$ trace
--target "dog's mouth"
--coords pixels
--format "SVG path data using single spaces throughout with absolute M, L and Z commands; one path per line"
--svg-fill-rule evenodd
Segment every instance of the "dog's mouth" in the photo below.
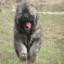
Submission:
M 32 27 L 32 23 L 30 21 L 26 21 L 28 22 L 25 22 L 24 27 L 25 30 L 30 30 Z

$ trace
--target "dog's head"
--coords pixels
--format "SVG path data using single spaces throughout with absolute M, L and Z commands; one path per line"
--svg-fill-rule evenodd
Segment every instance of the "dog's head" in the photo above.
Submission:
M 17 9 L 16 20 L 15 20 L 17 24 L 17 28 L 18 28 L 20 32 L 24 32 L 28 33 L 34 30 L 37 23 L 37 19 L 36 8 L 32 6 L 29 6 L 25 5 L 21 8 L 18 7 Z

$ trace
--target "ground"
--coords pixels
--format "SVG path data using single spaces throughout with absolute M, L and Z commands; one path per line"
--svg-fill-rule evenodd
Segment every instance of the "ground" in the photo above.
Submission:
M 47 15 L 49 14 L 45 15 L 41 14 L 42 15 L 38 15 L 40 16 L 40 20 L 43 28 L 43 40 L 42 44 L 43 44 L 39 53 L 36 61 L 37 63 L 38 64 L 64 64 L 64 15 Z M 21 64 L 19 60 L 16 55 L 13 44 L 13 32 L 14 20 L 15 12 L 10 8 L 8 9 L 4 8 L 0 13 L 0 64 Z

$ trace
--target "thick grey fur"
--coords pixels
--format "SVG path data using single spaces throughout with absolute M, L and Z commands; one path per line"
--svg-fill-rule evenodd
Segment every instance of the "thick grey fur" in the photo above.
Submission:
M 26 61 L 27 60 L 31 62 L 34 62 L 36 58 L 37 54 L 39 51 L 42 43 L 42 29 L 38 18 L 39 18 L 37 14 L 37 8 L 35 7 L 34 6 L 28 3 L 26 1 L 24 2 L 24 0 L 22 0 L 22 2 L 21 2 L 17 5 L 16 15 L 15 15 L 15 22 L 14 22 L 14 47 L 15 47 L 15 50 L 19 58 L 22 60 Z M 19 18 L 21 18 L 22 14 L 24 14 L 24 16 L 27 18 L 29 16 L 29 14 L 27 14 L 27 11 L 25 15 L 22 10 L 25 9 L 25 8 L 28 9 L 29 11 L 28 11 L 30 13 L 30 15 L 32 15 L 35 18 L 33 20 L 34 20 L 33 23 L 35 24 L 33 25 L 31 33 L 29 31 L 28 32 L 26 31 L 24 33 L 22 31 L 20 32 L 18 28 L 18 25 L 17 25 L 19 22 L 18 20 L 19 20 Z M 21 30 L 22 30 L 22 29 Z M 31 43 L 32 43 L 32 44 Z M 31 45 L 30 45 L 31 44 Z

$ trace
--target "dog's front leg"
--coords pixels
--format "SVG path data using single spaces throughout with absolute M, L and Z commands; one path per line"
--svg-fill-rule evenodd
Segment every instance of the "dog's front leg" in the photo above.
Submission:
M 27 59 L 27 50 L 25 46 L 22 41 L 23 40 L 15 40 L 14 44 L 15 50 L 17 54 L 20 59 L 25 60 Z
M 31 37 L 31 42 L 32 44 L 30 48 L 29 54 L 32 61 L 34 62 L 39 51 L 41 47 L 42 43 L 42 35 L 43 37 L 42 32 L 40 28 L 38 29 L 37 29 Z
M 31 47 L 29 52 L 31 60 L 32 61 L 34 62 L 36 58 L 38 52 L 39 52 L 41 45 L 41 41 L 39 40 L 35 41 L 34 41 L 32 46 Z

